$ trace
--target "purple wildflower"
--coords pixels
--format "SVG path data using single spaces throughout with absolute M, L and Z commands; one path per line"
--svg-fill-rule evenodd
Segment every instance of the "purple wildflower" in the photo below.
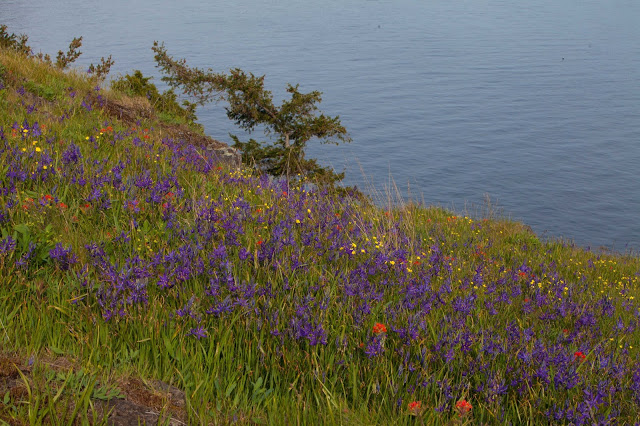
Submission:
M 62 161 L 64 165 L 71 164 L 77 164 L 82 157 L 79 147 L 72 142 L 69 147 L 62 153 Z
M 57 243 L 55 247 L 48 252 L 50 256 L 55 262 L 61 270 L 68 270 L 71 265 L 77 263 L 77 257 L 72 252 L 71 246 L 66 250 L 61 243 Z
M 12 236 L 7 236 L 7 237 L 0 241 L 0 256 L 7 256 L 9 253 L 14 251 L 16 247 L 16 240 L 11 237 Z
M 191 335 L 195 337 L 199 340 L 208 336 L 207 330 L 202 327 L 202 326 L 198 326 L 195 328 L 191 328 L 187 335 Z
M 16 261 L 16 266 L 23 268 L 26 268 L 28 264 L 29 260 L 30 260 L 37 245 L 33 242 L 29 242 L 28 250 Z

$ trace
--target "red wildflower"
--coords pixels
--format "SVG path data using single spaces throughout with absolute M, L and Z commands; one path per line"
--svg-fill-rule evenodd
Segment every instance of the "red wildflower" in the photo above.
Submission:
M 472 405 L 464 399 L 459 401 L 456 404 L 456 408 L 458 411 L 460 416 L 466 415 L 468 413 L 472 410 Z
M 373 330 L 372 330 L 374 334 L 384 333 L 387 332 L 387 329 L 385 325 L 381 323 L 376 323 L 373 328 Z
M 526 273 L 521 271 L 521 272 L 518 273 L 519 276 L 524 278 L 528 275 Z
M 63 209 L 68 207 L 65 203 L 61 202 L 60 201 L 59 206 L 60 208 L 64 208 Z
M 579 351 L 576 351 L 574 354 L 574 360 L 578 361 L 584 361 L 586 357 L 586 356 L 583 352 Z
M 257 243 L 258 245 L 262 245 L 263 243 L 262 239 L 261 241 L 260 239 Z
M 413 401 L 408 404 L 408 409 L 410 413 L 410 414 L 415 415 L 419 413 L 421 411 L 422 407 L 421 402 L 419 401 Z
M 127 207 L 129 210 L 133 210 L 137 208 L 138 206 L 138 201 L 136 200 L 132 200 L 134 201 L 128 201 L 127 203 Z

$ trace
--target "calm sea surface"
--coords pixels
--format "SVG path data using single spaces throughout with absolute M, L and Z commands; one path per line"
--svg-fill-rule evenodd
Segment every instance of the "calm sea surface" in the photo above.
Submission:
M 154 40 L 164 41 L 171 55 L 186 58 L 190 65 L 225 71 L 235 66 L 267 77 L 266 83 L 277 99 L 284 99 L 285 83 L 300 83 L 303 91 L 323 90 L 322 110 L 331 115 L 339 115 L 355 141 L 342 147 L 310 143 L 308 155 L 347 172 L 346 182 L 366 189 L 369 184 L 383 192 L 393 179 L 402 195 L 472 214 L 481 208 L 486 193 L 509 217 L 529 224 L 540 236 L 564 237 L 584 246 L 608 246 L 620 251 L 640 248 L 640 3 L 636 0 L 540 0 L 532 3 L 501 0 L 325 0 L 317 2 L 297 0 L 184 0 L 180 1 L 0 0 L 0 23 L 8 24 L 10 32 L 29 34 L 31 46 L 53 56 L 76 36 L 83 35 L 83 56 L 77 61 L 82 68 L 111 53 L 116 62 L 112 75 L 139 69 L 160 83 L 151 48 Z M 223 105 L 210 105 L 197 113 L 210 136 L 229 141 L 228 132 L 239 133 L 225 116 Z

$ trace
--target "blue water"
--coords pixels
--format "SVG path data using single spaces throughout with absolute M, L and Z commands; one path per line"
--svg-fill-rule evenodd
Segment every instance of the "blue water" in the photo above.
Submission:
M 112 75 L 138 69 L 159 79 L 150 48 L 154 40 L 164 41 L 171 55 L 187 58 L 190 65 L 222 71 L 235 67 L 267 76 L 266 83 L 277 99 L 283 99 L 285 83 L 300 83 L 303 90 L 323 90 L 322 111 L 339 116 L 353 138 L 352 144 L 339 147 L 310 143 L 308 155 L 347 173 L 346 183 L 383 191 L 394 182 L 401 194 L 462 212 L 479 212 L 486 194 L 510 217 L 530 225 L 541 237 L 563 237 L 584 246 L 605 246 L 621 251 L 640 249 L 640 4 L 634 0 L 540 0 L 532 3 L 501 0 L 325 0 L 318 2 L 287 0 L 185 0 L 180 2 L 124 1 L 93 1 L 1 0 L 0 19 L 12 32 L 29 34 L 32 47 L 53 54 L 66 47 L 73 36 L 84 36 L 83 55 L 77 62 L 82 68 L 111 53 L 116 61 Z M 228 132 L 239 133 L 225 116 L 223 105 L 210 105 L 197 113 L 208 134 L 228 142 Z

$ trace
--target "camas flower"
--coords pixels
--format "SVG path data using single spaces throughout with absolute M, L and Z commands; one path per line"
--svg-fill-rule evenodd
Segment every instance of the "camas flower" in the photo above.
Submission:
M 9 253 L 14 251 L 16 247 L 16 240 L 11 237 L 12 236 L 7 236 L 7 237 L 0 241 L 0 255 L 4 256 L 8 254 Z
M 191 335 L 193 336 L 199 340 L 208 336 L 207 330 L 200 326 L 195 327 L 197 328 L 191 328 L 187 334 L 187 335 Z
M 61 243 L 57 243 L 55 247 L 49 251 L 49 255 L 62 270 L 69 270 L 70 266 L 78 262 L 76 255 L 72 251 L 72 247 L 65 249 Z

